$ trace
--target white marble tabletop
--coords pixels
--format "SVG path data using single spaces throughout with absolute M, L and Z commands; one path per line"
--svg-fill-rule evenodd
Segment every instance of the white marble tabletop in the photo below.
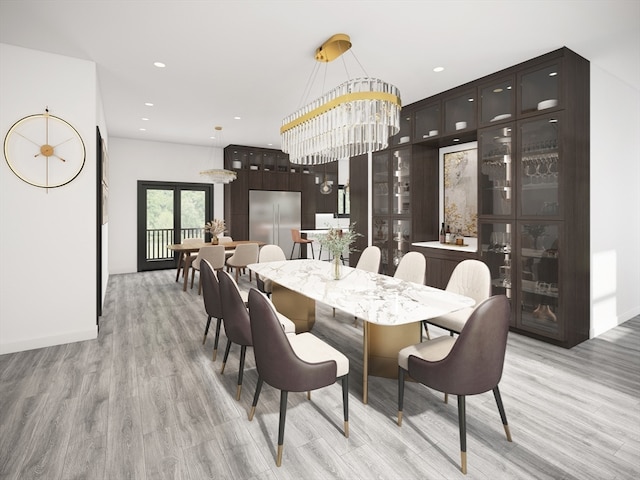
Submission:
M 333 280 L 332 275 L 333 263 L 316 260 L 304 259 L 299 260 L 259 263 L 248 265 L 251 270 L 289 289 L 372 323 L 383 325 L 398 325 L 411 323 L 431 318 L 474 305 L 474 299 L 428 286 L 404 281 L 385 275 L 368 272 L 343 265 L 341 280 Z

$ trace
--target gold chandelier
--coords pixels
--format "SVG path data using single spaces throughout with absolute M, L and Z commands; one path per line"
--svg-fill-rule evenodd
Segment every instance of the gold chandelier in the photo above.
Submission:
M 208 177 L 211 183 L 218 184 L 227 184 L 233 181 L 237 178 L 237 173 L 234 171 L 223 169 L 210 169 L 199 172 L 200 174 Z M 218 139 L 217 143 L 221 148 L 223 147 L 222 134 L 222 126 L 216 126 L 213 128 L 217 131 L 216 136 L 211 138 Z
M 378 79 L 367 77 L 352 79 L 342 84 L 285 118 L 281 128 L 281 147 L 283 152 L 288 153 L 290 162 L 305 165 L 314 165 L 326 163 L 384 149 L 388 146 L 388 138 L 399 131 L 399 125 L 401 105 L 400 93 L 397 87 Z M 329 62 L 337 58 L 352 47 L 349 36 L 344 34 L 336 34 L 316 50 L 315 59 L 320 62 Z

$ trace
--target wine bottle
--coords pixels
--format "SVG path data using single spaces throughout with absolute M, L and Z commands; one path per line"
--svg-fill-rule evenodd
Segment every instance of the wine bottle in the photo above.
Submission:
M 443 221 L 441 227 L 439 234 L 439 242 L 441 243 L 445 243 L 445 235 L 446 237 L 445 228 L 445 224 Z
M 449 244 L 450 242 L 451 244 L 451 232 L 450 227 L 448 224 L 445 233 L 445 243 Z

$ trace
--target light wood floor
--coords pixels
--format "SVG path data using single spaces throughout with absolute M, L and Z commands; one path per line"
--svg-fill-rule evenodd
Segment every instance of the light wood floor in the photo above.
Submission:
M 361 404 L 361 330 L 353 327 L 351 318 L 339 312 L 334 320 L 328 307 L 319 305 L 314 333 L 346 353 L 350 359 L 350 438 L 342 436 L 342 401 L 339 383 L 313 393 L 309 402 L 304 394 L 290 394 L 282 468 L 275 467 L 279 393 L 265 384 L 254 421 L 246 420 L 257 377 L 252 353 L 249 348 L 241 401 L 234 400 L 239 348 L 233 349 L 224 376 L 218 373 L 226 337 L 222 336 L 218 362 L 211 362 L 213 335 L 202 346 L 205 313 L 196 289 L 184 293 L 172 270 L 111 276 L 99 338 L 95 340 L 0 356 L 0 478 L 5 479 L 146 479 L 165 478 L 188 479 L 441 479 L 466 478 L 460 472 L 456 397 L 444 405 L 441 395 L 416 384 L 407 384 L 403 427 L 396 426 L 396 380 L 370 378 L 370 404 Z M 468 479 L 628 479 L 640 477 L 640 322 L 639 316 L 603 335 L 568 351 L 510 333 L 501 391 L 514 442 L 506 442 L 492 393 L 467 398 Z M 248 288 L 248 281 L 243 277 L 240 286 Z

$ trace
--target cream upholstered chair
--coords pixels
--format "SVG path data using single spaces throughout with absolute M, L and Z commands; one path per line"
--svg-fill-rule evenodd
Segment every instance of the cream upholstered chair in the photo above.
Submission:
M 223 244 L 232 242 L 233 240 L 234 239 L 230 236 L 226 236 L 222 235 L 218 237 L 218 240 L 219 244 Z M 225 249 L 225 254 L 227 259 L 235 253 L 235 249 Z
M 413 251 L 415 252 L 407 252 L 402 258 L 395 272 L 394 277 L 402 280 L 420 284 L 424 284 L 426 271 L 426 259 L 422 253 Z
M 276 466 L 280 466 L 282 461 L 283 445 L 288 396 L 289 392 L 309 392 L 335 383 L 339 377 L 342 381 L 343 408 L 344 420 L 344 436 L 349 437 L 348 414 L 348 383 L 349 361 L 346 356 L 310 333 L 303 333 L 296 335 L 287 335 L 280 327 L 273 305 L 265 295 L 253 287 L 249 293 L 249 306 L 251 330 L 254 341 L 254 352 L 258 377 L 255 393 L 248 419 L 253 419 L 263 382 L 281 391 Z
M 226 266 L 235 270 L 235 280 L 238 281 L 239 274 L 241 269 L 244 270 L 246 266 L 253 263 L 257 263 L 259 251 L 259 247 L 257 243 L 248 243 L 244 244 L 241 244 L 236 247 L 233 255 L 226 260 Z M 252 275 L 250 270 L 250 282 L 252 279 Z
M 277 245 L 269 244 L 270 245 L 265 245 L 260 249 L 258 261 L 259 263 L 279 261 L 286 261 L 286 256 L 282 248 Z M 268 279 L 261 279 L 257 273 L 256 275 L 256 279 L 259 290 L 268 295 L 270 295 L 272 291 L 272 281 Z
M 476 302 L 476 305 L 480 303 L 491 296 L 492 287 L 490 270 L 486 264 L 479 260 L 469 259 L 461 262 L 456 266 L 452 274 L 446 287 L 446 291 L 452 292 L 473 298 Z M 425 330 L 428 323 L 450 331 L 451 334 L 460 332 L 473 311 L 474 307 L 469 307 L 425 321 Z
M 402 426 L 404 390 L 404 378 L 407 373 L 412 379 L 438 391 L 457 395 L 458 403 L 458 418 L 460 435 L 461 469 L 463 473 L 467 474 L 466 417 L 466 396 L 479 394 L 492 390 L 504 428 L 507 440 L 511 442 L 511 436 L 498 385 L 502 375 L 510 320 L 510 304 L 505 295 L 498 295 L 486 299 L 476 307 L 457 337 L 443 336 L 404 348 L 398 353 L 398 425 Z
M 183 252 L 179 261 L 179 267 L 176 273 L 176 283 L 179 279 L 181 270 L 183 277 L 188 274 L 191 263 L 196 257 L 197 254 L 192 254 L 187 252 Z M 182 244 L 185 245 L 202 243 L 204 240 L 201 238 L 186 238 L 182 240 Z
M 220 270 L 225 266 L 225 253 L 224 246 L 220 245 L 207 245 L 200 249 L 195 259 L 191 263 L 191 288 L 193 288 L 194 282 L 195 272 L 200 270 L 202 261 L 207 260 L 215 271 Z M 200 295 L 202 291 L 201 275 L 199 275 L 198 288 L 198 294 Z

